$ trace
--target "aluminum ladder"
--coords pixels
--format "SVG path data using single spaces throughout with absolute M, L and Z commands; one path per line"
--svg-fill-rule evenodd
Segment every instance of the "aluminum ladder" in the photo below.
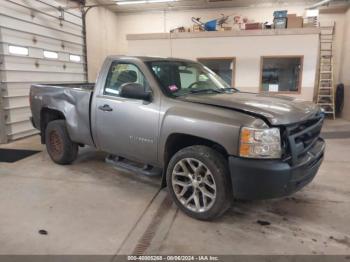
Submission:
M 335 98 L 334 77 L 334 73 L 333 48 L 333 44 L 335 28 L 335 23 L 331 26 L 320 26 L 321 33 L 320 34 L 320 52 L 319 59 L 320 57 L 319 70 L 318 92 L 317 95 L 317 104 L 323 109 L 325 114 L 330 116 L 335 120 Z

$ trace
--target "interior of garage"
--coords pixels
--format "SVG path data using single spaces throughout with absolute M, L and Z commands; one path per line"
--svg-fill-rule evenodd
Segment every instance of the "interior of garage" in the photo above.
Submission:
M 346 0 L 153 0 L 138 1 L 132 0 L 5 0 L 0 3 L 0 122 L 0 255 L 108 255 L 100 259 L 116 261 L 123 255 L 318 255 L 318 259 L 324 259 L 323 255 L 330 255 L 329 261 L 347 260 L 350 253 L 349 206 L 350 185 L 349 174 L 350 133 L 350 2 Z M 50 84 L 95 83 L 106 58 L 112 55 L 119 57 L 167 57 L 198 61 L 220 76 L 228 85 L 243 92 L 286 96 L 319 104 L 325 118 L 321 134 L 327 143 L 324 161 L 315 179 L 299 192 L 287 197 L 269 200 L 236 200 L 223 216 L 212 222 L 201 221 L 185 216 L 171 200 L 165 188 L 161 188 L 162 178 L 136 174 L 109 164 L 107 154 L 80 144 L 78 159 L 71 165 L 57 165 L 52 162 L 40 138 L 40 131 L 33 126 L 30 93 L 32 84 Z M 145 129 L 143 121 L 136 129 Z M 215 27 L 207 23 L 215 20 Z
M 232 21 L 234 17 L 248 19 L 247 23 L 273 23 L 273 12 L 278 9 L 273 1 L 264 3 L 258 1 L 230 3 L 220 2 L 182 1 L 151 3 L 142 5 L 134 4 L 118 5 L 108 1 L 86 2 L 84 23 L 78 3 L 61 3 L 51 4 L 39 2 L 29 6 L 20 2 L 6 0 L 3 4 L 2 27 L 1 32 L 3 56 L 2 83 L 2 105 L 1 114 L 2 118 L 1 141 L 5 142 L 36 133 L 28 119 L 30 115 L 27 96 L 29 87 L 32 82 L 53 82 L 58 75 L 62 76 L 62 81 L 77 82 L 87 79 L 90 83 L 95 81 L 104 59 L 108 54 L 123 55 L 142 55 L 169 56 L 195 59 L 228 57 L 233 59 L 234 68 L 232 84 L 244 91 L 258 92 L 264 90 L 261 78 L 262 57 L 271 56 L 283 57 L 297 55 L 303 59 L 301 77 L 297 87 L 289 95 L 316 102 L 318 93 L 320 56 L 319 29 L 305 22 L 313 20 L 306 17 L 306 9 L 315 4 L 311 1 L 285 3 L 289 13 L 304 18 L 304 28 L 292 28 L 276 35 L 271 35 L 272 30 L 240 30 L 241 23 Z M 341 1 L 335 1 L 325 6 L 321 6 L 317 18 L 317 25 L 334 29 L 332 45 L 333 49 L 333 86 L 343 83 L 348 91 L 349 81 L 346 69 L 349 62 L 348 40 L 349 36 L 349 15 L 346 4 Z M 213 38 L 213 33 L 206 35 L 184 33 L 180 34 L 174 32 L 171 37 L 169 32 L 182 27 L 187 31 L 194 31 L 192 17 L 200 17 L 204 22 L 228 14 L 228 22 L 221 27 L 227 32 L 220 31 Z M 9 52 L 11 47 L 25 47 L 25 56 Z M 350 119 L 348 105 L 344 103 L 340 118 Z M 16 14 L 22 14 L 31 18 L 29 22 L 22 18 L 18 18 Z M 256 39 L 260 44 L 247 47 L 251 43 L 251 39 Z M 45 57 L 44 53 L 51 50 L 54 57 Z M 64 12 L 56 9 L 61 6 L 67 7 Z M 345 101 L 349 92 L 344 91 Z M 188 44 L 193 45 L 188 48 L 181 48 Z M 247 37 L 236 37 L 242 34 Z
M 136 40 L 132 40 L 135 34 L 145 34 L 144 37 L 156 38 L 150 33 L 167 33 L 172 30 L 183 26 L 188 30 L 193 26 L 192 17 L 201 17 L 205 22 L 213 18 L 218 18 L 223 14 L 238 14 L 249 19 L 254 22 L 273 22 L 273 13 L 277 8 L 269 3 L 255 3 L 255 7 L 260 9 L 257 13 L 253 3 L 238 4 L 238 8 L 226 3 L 207 3 L 207 7 L 200 3 L 190 3 L 190 0 L 173 4 L 180 7 L 162 11 L 153 10 L 156 7 L 148 7 L 152 10 L 146 12 L 140 12 L 139 7 L 132 5 L 121 6 L 120 10 L 114 17 L 117 21 L 112 22 L 110 17 L 106 15 L 106 20 L 101 20 L 101 27 L 113 24 L 118 35 L 109 34 L 101 35 L 108 42 L 118 42 L 113 51 L 117 54 L 144 55 L 160 55 L 171 56 L 170 50 L 164 50 L 164 42 L 162 46 L 159 40 L 155 46 L 150 42 L 140 42 L 140 50 L 138 50 Z M 209 40 L 203 39 L 197 40 L 203 48 L 196 48 L 197 43 L 191 40 L 194 46 L 185 53 L 180 50 L 174 56 L 196 59 L 207 56 L 207 50 L 202 50 L 208 40 L 208 48 L 212 48 L 211 52 L 213 57 L 236 57 L 236 78 L 242 77 L 241 70 L 256 70 L 252 74 L 254 81 L 248 82 L 244 79 L 236 83 L 237 87 L 243 88 L 248 91 L 259 86 L 260 57 L 264 55 L 284 55 L 290 55 L 301 52 L 290 49 L 298 42 L 296 34 L 292 34 L 291 39 L 285 38 L 287 43 L 278 43 L 277 40 L 282 41 L 280 37 L 276 38 L 261 38 L 259 46 L 243 51 L 249 53 L 253 51 L 258 54 L 250 54 L 252 58 L 239 49 L 245 47 L 246 43 L 238 41 L 250 41 L 250 39 L 233 37 L 233 47 L 229 46 L 227 50 L 220 50 L 219 38 L 212 44 Z M 341 4 L 335 2 L 335 6 L 319 10 L 318 23 L 323 27 L 335 25 L 334 42 L 334 83 L 346 83 L 346 72 L 343 72 L 347 62 L 347 33 L 348 15 L 346 8 L 342 10 Z M 298 4 L 294 3 L 288 7 L 288 12 L 300 16 L 305 16 L 305 9 L 313 4 L 306 2 Z M 313 62 L 317 64 L 318 50 L 318 43 L 310 44 L 300 43 L 305 53 L 316 52 Z M 90 68 L 90 81 L 94 80 L 102 62 L 98 60 L 97 55 L 91 53 L 90 61 L 96 61 L 97 65 Z M 306 87 L 312 89 L 309 95 L 304 98 L 312 100 L 317 78 L 316 72 L 310 72 L 315 80 L 309 83 L 303 83 Z M 109 47 L 103 46 L 100 50 L 109 52 Z M 345 108 L 343 117 L 347 118 L 347 110 Z M 300 33 L 306 32 L 307 28 L 301 28 Z M 109 11 L 90 10 L 97 13 Z M 274 48 L 274 51 L 267 51 L 266 48 Z M 281 50 L 276 51 L 275 43 Z M 94 24 L 94 28 L 100 28 L 98 24 Z M 310 65 L 315 71 L 316 65 Z M 255 49 L 260 47 L 264 52 Z M 91 35 L 97 30 L 92 29 Z M 143 21 L 148 21 L 146 26 Z M 305 36 L 302 41 L 307 41 Z M 219 50 L 216 50 L 215 45 L 217 45 Z M 249 61 L 253 58 L 257 61 Z M 228 39 L 224 38 L 226 44 Z M 211 9 L 201 9 L 205 7 Z M 248 31 L 243 33 L 252 33 Z

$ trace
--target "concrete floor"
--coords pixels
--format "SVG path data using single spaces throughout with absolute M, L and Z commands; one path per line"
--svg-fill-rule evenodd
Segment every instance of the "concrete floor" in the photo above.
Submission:
M 104 163 L 104 154 L 88 149 L 81 150 L 78 160 L 71 166 L 56 166 L 49 158 L 44 148 L 40 145 L 38 135 L 0 147 L 27 149 L 39 149 L 44 151 L 14 163 L 0 163 L 0 254 L 183 254 L 335 254 L 350 255 L 350 138 L 328 139 L 325 161 L 313 182 L 301 191 L 288 198 L 265 201 L 236 202 L 225 216 L 214 222 L 203 222 L 192 219 L 181 213 L 169 199 L 165 190 L 159 191 L 159 179 L 151 179 L 119 171 Z M 338 120 L 334 122 L 327 122 L 325 131 L 331 133 L 350 131 L 350 122 Z M 264 226 L 257 223 L 258 219 L 271 224 Z M 43 236 L 37 232 L 42 229 L 49 233 Z

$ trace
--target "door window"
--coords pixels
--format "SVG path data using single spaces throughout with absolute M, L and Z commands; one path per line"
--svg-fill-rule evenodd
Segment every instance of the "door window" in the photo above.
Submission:
M 122 85 L 128 83 L 137 83 L 141 85 L 141 87 L 148 91 L 149 87 L 148 83 L 142 72 L 140 71 L 138 67 L 132 64 L 126 63 L 121 63 L 113 62 L 108 73 L 104 90 L 104 95 L 119 96 Z

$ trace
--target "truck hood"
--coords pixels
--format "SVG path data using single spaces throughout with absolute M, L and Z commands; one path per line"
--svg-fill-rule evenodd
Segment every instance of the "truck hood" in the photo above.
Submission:
M 189 95 L 183 98 L 184 100 L 189 102 L 222 107 L 244 112 L 250 114 L 259 116 L 267 120 L 272 125 L 287 125 L 313 118 L 320 114 L 320 108 L 312 102 L 308 102 L 292 97 L 263 94 L 259 94 L 243 92 L 234 92 L 236 93 L 212 94 L 205 95 L 201 94 L 197 94 Z

